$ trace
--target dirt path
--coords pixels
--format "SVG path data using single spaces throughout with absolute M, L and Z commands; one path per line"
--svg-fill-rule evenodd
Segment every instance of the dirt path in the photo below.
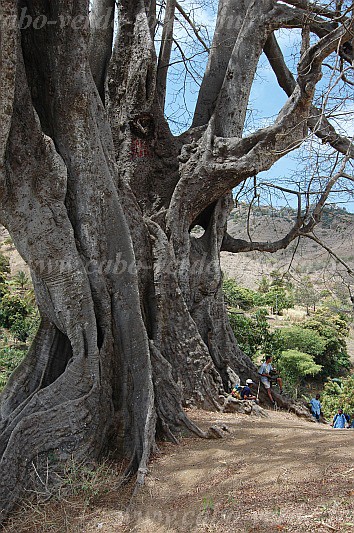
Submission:
M 168 443 L 162 445 L 159 453 L 152 462 L 145 486 L 134 497 L 129 512 L 126 505 L 131 495 L 131 488 L 118 489 L 121 475 L 114 467 L 101 475 L 97 491 L 92 480 L 81 480 L 79 493 L 76 499 L 52 499 L 42 506 L 25 506 L 5 529 L 5 533 L 116 533 L 190 533 L 213 532 L 217 533 L 242 532 L 326 532 L 337 531 L 354 532 L 354 430 L 334 430 L 330 427 L 301 420 L 290 414 L 269 412 L 269 417 L 263 419 L 251 418 L 246 415 L 227 414 L 223 415 L 201 411 L 188 413 L 203 429 L 218 421 L 230 428 L 224 439 L 210 441 L 187 437 L 178 447 Z
M 166 443 L 162 449 L 163 453 L 153 461 L 146 485 L 138 494 L 129 518 L 127 514 L 119 511 L 108 510 L 95 516 L 89 527 L 84 530 L 88 533 L 99 530 L 105 532 L 124 531 L 164 533 L 181 532 L 227 532 L 231 531 L 252 532 L 307 532 L 354 531 L 354 430 L 334 430 L 329 427 L 299 420 L 292 415 L 272 412 L 269 418 L 259 420 L 231 414 L 222 416 L 222 420 L 231 429 L 225 439 L 208 441 L 187 437 L 178 448 Z M 221 418 L 213 413 L 199 412 L 191 416 L 203 427 Z

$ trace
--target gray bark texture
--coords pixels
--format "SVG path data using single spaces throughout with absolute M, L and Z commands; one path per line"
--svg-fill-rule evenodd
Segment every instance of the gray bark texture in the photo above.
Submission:
M 27 357 L 11 377 L 0 399 L 0 500 L 3 522 L 22 494 L 31 465 L 55 461 L 54 469 L 68 458 L 91 461 L 111 449 L 128 462 L 127 476 L 137 475 L 137 483 L 143 483 L 150 455 L 161 437 L 176 441 L 183 427 L 205 439 L 221 436 L 215 428 L 203 433 L 183 412 L 187 405 L 222 411 L 230 385 L 230 375 L 258 379 L 254 365 L 239 349 L 228 322 L 221 287 L 220 251 L 276 250 L 314 228 L 300 213 L 291 232 L 277 243 L 250 243 L 227 236 L 226 223 L 232 204 L 231 190 L 249 177 L 272 166 L 280 157 L 300 144 L 311 127 L 322 140 L 350 156 L 353 149 L 350 140 L 337 135 L 332 125 L 313 107 L 313 96 L 324 59 L 352 39 L 352 21 L 343 18 L 342 24 L 331 24 L 331 12 L 314 10 L 310 26 L 318 41 L 302 53 L 296 80 L 287 69 L 273 33 L 277 28 L 300 27 L 309 20 L 310 3 L 220 0 L 216 30 L 191 129 L 177 138 L 172 134 L 163 112 L 176 2 L 168 0 L 159 58 L 155 51 L 156 3 L 144 0 L 94 0 L 90 14 L 88 0 L 0 0 L 0 222 L 7 227 L 19 251 L 30 267 L 41 317 L 41 325 Z M 273 124 L 243 138 L 243 130 L 250 91 L 263 48 L 289 98 Z M 206 230 L 200 239 L 190 233 L 197 223 Z M 114 11 L 118 12 L 119 30 L 113 44 Z M 25 11 L 29 23 L 19 27 L 18 20 Z M 279 400 L 286 407 L 292 406 L 285 400 Z

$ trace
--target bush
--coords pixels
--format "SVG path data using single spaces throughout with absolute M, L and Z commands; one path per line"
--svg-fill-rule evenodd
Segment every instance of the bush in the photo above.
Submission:
M 349 356 L 347 352 L 346 339 L 349 334 L 349 329 L 347 321 L 345 317 L 339 314 L 333 314 L 329 309 L 321 309 L 316 312 L 312 318 L 304 323 L 304 328 L 318 333 L 325 342 L 324 350 L 316 358 L 316 362 L 323 366 L 322 374 L 325 376 L 339 376 L 348 371 L 351 365 Z
M 0 251 L 0 273 L 3 273 L 8 274 L 11 272 L 10 267 L 10 263 L 8 258 L 6 258 Z
M 24 317 L 20 315 L 15 315 L 12 322 L 10 329 L 11 333 L 15 339 L 21 342 L 26 342 L 30 338 L 34 336 L 38 328 L 39 324 L 39 318 L 37 314 L 33 313 L 31 315 Z
M 26 352 L 21 350 L 16 349 L 11 347 L 5 347 L 0 350 L 0 391 L 4 388 L 11 374 L 16 367 L 20 364 L 24 357 Z
M 330 379 L 325 385 L 321 401 L 323 414 L 331 420 L 340 406 L 344 412 L 352 416 L 354 415 L 354 375 L 351 376 L 340 380 L 333 381 Z
M 29 313 L 28 309 L 25 302 L 18 296 L 14 294 L 7 293 L 1 298 L 0 305 L 0 326 L 9 329 L 13 324 L 20 317 L 25 318 Z
M 30 280 L 27 276 L 24 271 L 20 271 L 14 276 L 13 277 L 11 281 L 12 283 L 13 284 L 21 288 L 22 290 L 30 284 Z
M 346 341 L 346 337 L 349 333 L 349 329 L 345 320 L 340 315 L 334 315 L 327 311 L 319 310 L 314 314 L 313 318 L 306 320 L 302 325 L 282 329 L 279 333 L 284 348 L 288 350 L 297 350 L 312 355 L 316 363 L 322 366 L 322 371 L 321 373 L 323 377 L 343 375 L 350 367 L 350 360 L 347 352 Z
M 285 350 L 296 350 L 300 352 L 303 352 L 312 356 L 317 357 L 321 356 L 326 346 L 326 340 L 316 331 L 299 326 L 295 326 L 280 329 L 279 334 Z
M 238 307 L 243 310 L 249 310 L 255 306 L 258 302 L 258 296 L 256 292 L 250 289 L 238 286 L 236 282 L 232 279 L 223 279 L 223 289 L 225 301 L 229 306 L 234 307 Z
M 246 354 L 255 361 L 261 353 L 265 355 L 275 355 L 279 354 L 281 345 L 279 341 L 279 337 L 278 332 L 271 332 L 269 325 L 266 319 L 266 311 L 261 309 L 249 317 L 242 314 L 237 314 L 230 311 L 229 316 L 230 324 L 240 348 Z
M 287 291 L 283 287 L 271 286 L 268 293 L 263 294 L 263 303 L 268 305 L 271 307 L 274 314 L 281 315 L 284 309 L 292 308 L 294 305 L 294 301 L 291 295 L 287 293 Z
M 322 369 L 321 365 L 317 365 L 314 360 L 313 356 L 296 350 L 287 350 L 282 352 L 280 356 L 277 360 L 277 366 L 282 376 L 287 387 L 294 396 L 297 397 L 300 385 L 302 381 L 305 377 L 310 375 L 313 376 L 319 373 Z

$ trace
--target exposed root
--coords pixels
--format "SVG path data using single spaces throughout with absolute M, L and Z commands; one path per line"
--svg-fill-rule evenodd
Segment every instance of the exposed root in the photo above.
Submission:
M 313 418 L 309 410 L 304 404 L 303 402 L 297 401 L 293 399 L 286 396 L 277 394 L 273 390 L 273 395 L 276 402 L 279 407 L 293 413 L 299 417 L 304 418 L 310 420 Z

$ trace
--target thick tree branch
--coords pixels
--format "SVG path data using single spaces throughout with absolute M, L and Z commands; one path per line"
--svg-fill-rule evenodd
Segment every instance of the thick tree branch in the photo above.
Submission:
M 248 84 L 252 82 L 254 74 L 251 67 L 253 63 L 257 64 L 257 59 L 261 52 L 261 45 L 256 43 L 266 40 L 263 35 L 269 34 L 271 30 L 260 27 L 259 18 L 265 12 L 263 3 L 253 6 L 250 0 L 239 2 L 235 0 L 224 0 L 219 3 L 217 23 L 211 48 L 208 63 L 199 94 L 193 121 L 193 127 L 206 125 L 213 113 L 228 70 L 230 74 L 229 84 L 231 88 L 236 85 L 244 86 L 246 73 L 248 73 Z M 265 18 L 267 25 L 276 29 L 280 27 L 302 27 L 306 22 L 310 24 L 312 30 L 321 37 L 333 30 L 333 25 L 325 20 L 318 17 L 309 21 L 308 13 L 304 10 L 291 8 L 283 4 L 279 4 L 274 9 L 271 15 Z M 237 69 L 236 58 L 233 65 L 229 64 L 232 53 L 236 54 L 239 49 L 239 58 L 243 59 L 241 68 Z M 244 26 L 246 32 L 241 41 L 235 46 L 236 41 L 240 36 L 241 28 L 245 20 L 249 21 Z M 254 58 L 250 56 L 254 42 L 258 49 Z M 230 107 L 231 113 L 233 109 L 231 97 Z M 247 91 L 247 83 L 244 90 Z M 242 107 L 239 103 L 238 107 Z
M 193 120 L 193 127 L 205 126 L 209 121 L 213 113 L 218 96 L 224 80 L 228 65 L 235 42 L 242 25 L 251 0 L 243 0 L 242 2 L 235 0 L 220 0 L 218 6 L 218 13 L 216 26 L 207 66 L 199 93 Z
M 248 241 L 241 239 L 236 239 L 226 233 L 223 241 L 221 250 L 236 253 L 248 251 L 261 251 L 273 253 L 281 249 L 285 249 L 290 243 L 300 235 L 300 231 L 303 224 L 304 218 L 302 211 L 301 193 L 278 186 L 276 188 L 284 192 L 291 194 L 295 194 L 297 197 L 297 215 L 293 226 L 287 234 L 283 238 L 273 242 L 258 242 L 250 240 Z
M 174 21 L 176 5 L 176 0 L 167 0 L 166 3 L 165 14 L 160 51 L 159 56 L 157 70 L 157 94 L 162 110 L 165 106 L 166 88 L 168 69 L 170 60 L 173 41 L 173 37 Z
M 250 251 L 260 251 L 273 253 L 281 249 L 285 249 L 295 238 L 309 236 L 313 231 L 314 227 L 320 222 L 325 203 L 334 186 L 341 177 L 345 177 L 343 170 L 347 161 L 344 161 L 341 166 L 341 169 L 328 180 L 325 188 L 309 215 L 308 208 L 304 214 L 302 211 L 301 194 L 297 192 L 277 186 L 276 188 L 286 193 L 296 194 L 298 199 L 297 216 L 294 224 L 290 231 L 282 238 L 276 241 L 270 242 L 258 242 L 250 240 L 248 241 L 241 239 L 235 239 L 228 234 L 225 235 L 222 245 L 222 250 L 235 253 Z M 270 184 L 262 184 L 270 187 Z
M 15 0 L 4 0 L 0 5 L 0 101 L 0 191 L 4 184 L 4 157 L 11 125 L 15 90 L 18 40 L 18 35 L 13 29 L 17 19 L 17 9 Z
M 346 137 L 339 135 L 325 116 L 324 112 L 312 106 L 310 111 L 310 115 L 308 119 L 308 126 L 315 134 L 319 138 L 325 143 L 329 144 L 339 152 L 354 158 L 354 146 L 352 141 Z M 268 39 L 264 48 L 264 51 L 277 78 L 278 83 L 288 96 L 292 94 L 296 85 L 296 81 L 286 64 L 282 52 L 273 33 Z
M 93 0 L 92 5 L 92 9 L 90 15 L 90 42 L 89 46 L 90 58 L 90 65 L 94 80 L 97 87 L 103 103 L 105 102 L 106 79 L 108 67 L 112 52 L 114 26 L 115 0 Z
M 265 242 L 249 241 L 242 239 L 236 239 L 226 233 L 222 244 L 221 251 L 225 251 L 233 253 L 256 251 L 266 252 L 273 253 L 278 251 L 278 250 L 287 248 L 290 243 L 295 239 L 300 236 L 299 229 L 294 227 L 291 231 L 286 234 L 283 238 L 273 242 Z
M 319 4 L 314 3 L 307 0 L 285 0 L 286 3 L 303 10 L 309 13 L 313 13 L 333 19 L 338 19 L 338 14 L 335 10 L 331 10 Z
M 230 58 L 227 71 L 219 94 L 214 113 L 214 134 L 227 137 L 241 136 L 243 130 L 246 110 L 249 97 L 260 55 L 270 34 L 276 29 L 283 27 L 302 27 L 307 24 L 322 37 L 333 31 L 333 26 L 321 20 L 309 22 L 307 13 L 299 9 L 294 9 L 282 4 L 275 4 L 270 0 L 266 2 L 251 4 L 245 16 L 245 22 L 237 36 L 233 51 Z
M 228 64 L 227 69 L 214 111 L 214 121 L 213 125 L 215 134 L 224 137 L 241 136 L 244 125 L 247 105 L 259 58 L 262 52 L 264 44 L 271 30 L 271 26 L 274 21 L 273 0 L 266 0 L 262 3 L 252 2 L 246 13 L 244 22 L 239 32 Z
M 120 23 L 110 67 L 109 86 L 113 109 L 118 110 L 120 103 L 123 99 L 130 100 L 132 107 L 135 103 L 135 109 L 147 110 L 151 105 L 155 97 L 156 73 L 156 56 L 151 36 L 148 16 L 144 0 L 135 0 L 131 2 L 127 0 L 119 0 L 118 5 L 118 16 Z
M 341 26 L 320 40 L 305 53 L 299 64 L 299 75 L 297 85 L 272 126 L 261 130 L 243 139 L 220 139 L 212 135 L 212 123 L 203 137 L 199 147 L 181 167 L 183 176 L 172 198 L 169 216 L 169 220 L 180 220 L 183 227 L 187 229 L 199 213 L 246 178 L 269 168 L 286 153 L 291 151 L 300 145 L 307 133 L 307 122 L 316 84 L 321 76 L 321 64 L 324 58 L 337 49 L 340 44 L 350 36 L 351 26 L 345 27 Z M 183 200 L 186 190 L 190 191 L 188 197 L 190 201 L 187 205 Z

